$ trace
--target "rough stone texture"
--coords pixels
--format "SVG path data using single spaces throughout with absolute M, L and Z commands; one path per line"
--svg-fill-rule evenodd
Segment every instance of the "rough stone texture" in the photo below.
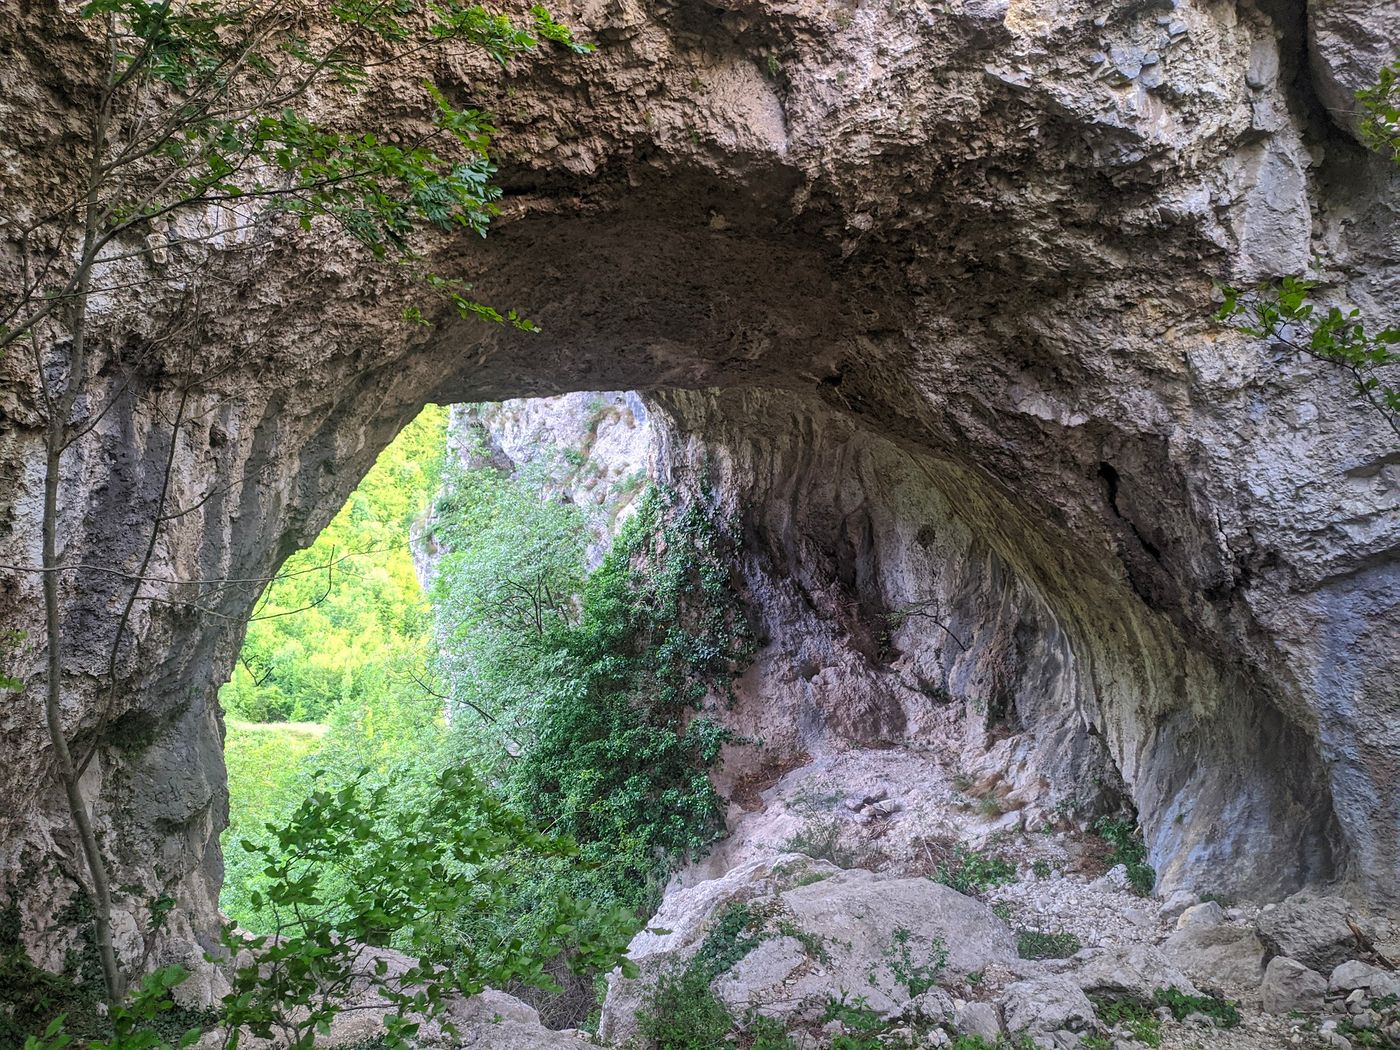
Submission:
M 1002 1008 L 1007 1030 L 1013 1034 L 1028 1033 L 1035 1035 L 1047 1034 L 1063 1029 L 1081 1030 L 1095 1023 L 1094 1006 L 1076 983 L 1067 977 L 1052 975 L 1015 983 L 1004 990 L 1002 998 Z
M 784 683 L 775 754 L 841 734 L 886 745 L 935 720 L 950 699 L 1023 780 L 1053 797 L 1125 795 L 1139 809 L 1161 885 L 1266 895 L 1336 880 L 1383 904 L 1397 894 L 1400 659 L 1392 630 L 1400 600 L 1400 488 L 1390 431 L 1357 404 L 1345 376 L 1210 327 L 1215 278 L 1249 281 L 1320 257 L 1333 294 L 1379 319 L 1397 299 L 1394 174 L 1313 108 L 1302 27 L 1283 5 L 994 0 L 859 5 L 835 14 L 818 0 L 674 4 L 582 1 L 558 11 L 602 46 L 587 62 L 556 56 L 502 70 L 451 56 L 430 71 L 501 114 L 502 173 L 511 192 L 495 237 L 430 245 L 432 265 L 540 321 L 543 335 L 490 330 L 442 316 L 426 331 L 399 322 L 417 293 L 326 234 L 267 231 L 214 248 L 196 324 L 169 340 L 178 277 L 103 302 L 83 419 L 101 420 L 64 465 L 62 544 L 68 561 L 96 567 L 65 575 L 63 604 L 73 643 L 63 692 L 69 732 L 98 749 L 84 785 L 116 861 L 121 954 L 140 956 L 148 901 L 166 892 L 179 902 L 150 959 L 196 962 L 214 924 L 225 802 L 215 690 L 230 668 L 260 583 L 329 519 L 384 445 L 423 404 L 603 388 L 657 391 L 677 476 L 709 463 L 719 496 L 742 506 L 753 557 L 748 570 L 771 639 L 751 682 Z M 34 958 L 57 967 L 72 939 L 53 919 L 71 901 L 73 847 L 40 721 L 43 639 L 36 575 L 0 569 L 0 625 L 25 633 L 4 667 L 31 685 L 0 707 L 0 896 L 17 905 Z M 36 3 L 0 9 L 0 154 L 6 222 L 21 219 L 65 187 L 90 62 L 64 13 Z M 25 354 L 0 361 L 0 565 L 37 563 L 41 420 Z M 155 518 L 171 512 L 128 633 L 114 639 L 114 610 Z M 411 78 L 372 84 L 361 99 L 388 127 L 420 120 Z M 176 389 L 200 374 L 177 440 L 169 501 L 157 507 Z M 1348 69 L 1367 41 L 1341 34 L 1319 54 L 1329 70 Z M 13 278 L 14 254 L 3 244 L 0 279 Z
M 1147 945 L 1135 944 L 1095 954 L 1072 976 L 1081 988 L 1088 992 L 1102 992 L 1130 996 L 1148 1002 L 1152 1001 L 1157 988 L 1174 988 L 1188 995 L 1198 995 L 1199 991 L 1158 949 Z
M 1363 946 L 1357 932 L 1364 932 L 1362 918 L 1344 898 L 1333 896 L 1318 897 L 1305 892 L 1293 896 L 1277 906 L 1262 911 L 1257 922 L 1260 937 L 1272 953 L 1295 959 L 1304 965 L 1325 973 L 1341 963 L 1355 957 Z
M 1257 987 L 1262 979 L 1265 949 L 1253 930 L 1232 926 L 1217 925 L 1208 927 L 1187 927 L 1176 932 L 1159 946 L 1166 957 L 1188 977 L 1211 989 L 1225 988 L 1249 990 Z
M 1361 111 L 1356 99 L 1357 92 L 1375 85 L 1382 67 L 1400 56 L 1400 4 L 1392 0 L 1310 0 L 1308 7 L 1309 54 L 1315 88 L 1321 102 L 1340 125 L 1355 134 L 1358 128 L 1358 115 Z
M 1219 903 L 1212 901 L 1208 901 L 1188 908 L 1179 916 L 1176 925 L 1178 930 L 1190 928 L 1215 926 L 1225 921 L 1225 911 Z
M 1329 991 L 1347 993 L 1360 989 L 1367 991 L 1369 998 L 1380 998 L 1391 994 L 1400 995 L 1400 975 L 1373 965 L 1355 960 L 1339 964 L 1333 971 L 1328 982 Z
M 599 563 L 620 523 L 628 517 L 646 479 L 657 474 L 656 453 L 658 440 L 642 397 L 631 391 L 576 392 L 552 398 L 511 399 L 501 403 L 453 407 L 448 442 L 463 453 L 471 431 L 482 433 L 489 449 L 513 469 L 532 463 L 549 469 L 555 491 L 582 509 L 593 533 L 588 553 L 590 565 Z
M 1000 1039 L 1004 1030 L 1000 1014 L 996 1006 L 990 1003 L 980 1002 L 969 1002 L 957 1007 L 954 1014 L 954 1027 L 959 1033 L 978 1036 L 989 1042 L 994 1043 Z
M 1296 1010 L 1306 1013 L 1315 1013 L 1321 1010 L 1327 990 L 1327 979 L 1296 960 L 1278 956 L 1271 960 L 1265 970 L 1261 988 L 1262 1004 L 1265 1011 L 1276 1014 L 1286 1014 Z
M 627 954 L 643 971 L 635 980 L 613 973 L 599 1026 L 600 1038 L 622 1044 L 634 1033 L 637 1008 L 659 974 L 681 968 L 701 949 L 713 920 L 731 903 L 745 903 L 762 921 L 760 943 L 712 982 L 714 992 L 739 1018 L 754 1010 L 791 1022 L 818 1022 L 831 998 L 862 996 L 872 1010 L 894 1016 L 921 1009 L 900 973 L 948 982 L 1016 959 L 1015 944 L 1007 927 L 983 904 L 927 879 L 889 879 L 861 870 L 844 871 L 796 854 L 787 854 L 768 862 L 756 861 L 730 871 L 724 876 L 669 894 L 648 926 L 665 934 L 644 931 L 635 937 Z

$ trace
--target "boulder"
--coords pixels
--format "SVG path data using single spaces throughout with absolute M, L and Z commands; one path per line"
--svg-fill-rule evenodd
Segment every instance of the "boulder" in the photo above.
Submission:
M 755 1010 L 783 1020 L 809 1022 L 819 1019 L 829 999 L 862 997 L 870 1008 L 890 1018 L 931 1009 L 946 1015 L 950 1003 L 928 995 L 940 981 L 959 979 L 992 965 L 1017 965 L 1016 946 L 1007 927 L 983 904 L 926 878 L 894 879 L 857 869 L 846 871 L 793 853 L 768 861 L 756 861 L 668 896 L 649 926 L 666 933 L 641 932 L 633 941 L 628 954 L 642 971 L 636 980 L 612 974 L 600 1024 L 601 1038 L 621 1044 L 634 1033 L 636 1014 L 660 974 L 683 970 L 702 949 L 718 915 L 735 905 L 747 909 L 744 937 L 753 945 L 713 978 L 711 988 L 736 1017 Z M 813 883 L 813 872 L 826 877 Z
M 952 998 L 941 989 L 933 988 L 914 998 L 904 1010 L 904 1015 L 912 1020 L 920 1020 L 941 1023 L 950 1023 L 954 1020 L 956 1011 Z
M 994 1043 L 1001 1039 L 1001 1012 L 989 1002 L 965 1002 L 959 1007 L 953 1010 L 953 1027 L 963 1036 L 978 1036 L 990 1043 Z
M 1159 912 L 1162 919 L 1168 922 L 1173 922 L 1188 909 L 1200 902 L 1199 896 L 1194 892 L 1187 890 L 1177 890 L 1168 896 L 1160 905 Z
M 1078 973 L 1072 975 L 1083 991 L 1128 995 L 1150 1002 L 1158 988 L 1173 988 L 1189 995 L 1200 995 L 1199 991 L 1183 973 L 1159 949 L 1146 945 L 1129 945 L 1090 956 Z
M 1068 977 L 1052 975 L 1014 983 L 1005 989 L 1002 998 L 1002 1008 L 1007 1030 L 1014 1035 L 1022 1034 L 1043 1035 L 1065 1029 L 1081 1029 L 1093 1023 L 1095 1016 L 1093 1005 L 1075 982 Z
M 448 1010 L 450 1018 L 459 1025 L 470 1024 L 492 1024 L 507 1021 L 526 1024 L 540 1024 L 539 1012 L 526 1003 L 505 993 L 489 988 L 476 995 L 451 1005 Z
M 456 1047 L 474 1050 L 583 1050 L 593 1045 L 585 1035 L 573 1031 L 557 1032 L 535 1025 L 512 1021 L 505 1021 L 495 1024 L 483 1024 L 461 1032 Z
M 1257 924 L 1260 937 L 1271 953 L 1296 960 L 1311 969 L 1327 972 L 1356 955 L 1360 946 L 1354 925 L 1360 928 L 1361 920 L 1345 899 L 1337 896 L 1314 896 L 1304 892 L 1292 896 L 1277 906 L 1261 912 Z
M 1003 1030 L 1001 1018 L 997 1007 L 990 1003 L 982 1002 L 969 1002 L 955 1008 L 953 1023 L 954 1027 L 960 1034 L 980 1037 L 991 1044 L 1000 1041 Z
M 1299 961 L 1280 956 L 1271 960 L 1266 968 L 1261 988 L 1262 1004 L 1266 1012 L 1277 1014 L 1288 1014 L 1295 1010 L 1307 1013 L 1315 1013 L 1322 1010 L 1327 989 L 1327 981 L 1318 973 L 1308 968 Z
M 1380 998 L 1391 995 L 1400 996 L 1400 974 L 1361 961 L 1351 960 L 1339 965 L 1333 970 L 1328 983 L 1330 991 L 1334 993 L 1348 993 L 1358 990 L 1365 992 L 1368 998 Z
M 1225 921 L 1225 911 L 1219 903 L 1211 901 L 1198 904 L 1185 909 L 1178 918 L 1176 925 L 1178 930 L 1196 927 L 1207 927 L 1219 925 Z
M 1229 986 L 1246 989 L 1258 987 L 1263 975 L 1265 948 L 1253 930 L 1229 925 L 1189 926 L 1174 933 L 1159 947 L 1167 959 L 1191 979 L 1208 987 Z

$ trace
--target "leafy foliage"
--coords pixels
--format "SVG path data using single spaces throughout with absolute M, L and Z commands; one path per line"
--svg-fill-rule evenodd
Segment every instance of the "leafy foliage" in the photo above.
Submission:
M 1150 896 L 1156 880 L 1155 870 L 1146 861 L 1147 851 L 1141 833 L 1133 821 L 1104 816 L 1094 823 L 1093 830 L 1113 848 L 1108 862 L 1113 865 L 1125 865 L 1130 886 L 1140 896 Z
M 225 866 L 225 875 L 220 900 L 221 910 L 242 928 L 265 933 L 271 921 L 251 905 L 251 893 L 266 890 L 266 878 L 253 855 L 237 845 L 245 839 L 262 839 L 269 836 L 268 825 L 274 826 L 306 796 L 303 762 L 318 753 L 324 738 L 324 726 L 294 723 L 254 724 L 231 719 L 226 721 L 225 754 L 229 794 L 229 823 L 222 837 Z
M 1159 988 L 1154 993 L 1154 1000 L 1157 1005 L 1167 1007 L 1178 1021 L 1192 1014 L 1200 1014 L 1213 1018 L 1219 1026 L 1227 1028 L 1237 1026 L 1242 1019 L 1236 1004 L 1227 1000 L 1211 996 L 1194 996 L 1185 994 L 1174 988 Z
M 1101 1021 L 1112 1028 L 1122 1028 L 1131 1038 L 1148 1047 L 1157 1047 L 1162 1044 L 1161 1023 L 1149 1005 L 1130 997 L 1094 997 L 1095 1012 Z
M 629 913 L 600 916 L 589 905 L 559 899 L 552 924 L 534 927 L 532 938 L 488 943 L 465 942 L 457 935 L 459 918 L 480 908 L 495 908 L 529 872 L 517 862 L 521 856 L 568 857 L 575 849 L 570 841 L 539 832 L 460 769 L 446 769 L 426 783 L 404 771 L 371 788 L 358 779 L 313 791 L 266 840 L 243 842 L 267 877 L 266 889 L 250 894 L 251 905 L 273 916 L 270 932 L 250 937 L 231 924 L 222 931 L 221 946 L 227 958 L 237 958 L 230 990 L 217 1007 L 213 1023 L 234 1033 L 231 1047 L 246 1035 L 274 1039 L 294 1050 L 308 1050 L 354 994 L 371 994 L 390 1006 L 383 1045 L 391 1050 L 407 1048 L 424 1021 L 442 1018 L 450 993 L 474 994 L 486 986 L 518 981 L 547 986 L 553 983 L 542 963 L 568 948 L 571 964 L 581 969 L 634 968 L 620 957 L 636 926 Z M 198 1028 L 167 1037 L 160 1016 L 174 1010 L 173 990 L 188 976 L 180 967 L 168 967 L 154 973 L 128 1001 L 112 1010 L 112 1038 L 88 1042 L 89 1050 L 152 1050 L 187 1046 L 202 1033 Z M 60 1050 L 71 1042 L 59 1017 L 26 1050 Z M 389 796 L 404 791 L 417 797 L 418 805 L 393 807 Z M 408 955 L 406 965 L 383 954 L 388 947 Z
M 368 711 L 394 697 L 422 696 L 410 672 L 422 663 L 431 635 L 431 613 L 420 588 L 409 545 L 412 522 L 425 511 L 441 483 L 445 442 L 446 409 L 430 405 L 387 447 L 344 506 L 311 546 L 289 557 L 275 581 L 268 586 L 250 624 L 232 680 L 220 692 L 221 703 L 230 715 L 250 722 L 327 720 L 338 710 Z
M 682 505 L 674 492 L 647 491 L 601 565 L 584 579 L 582 516 L 542 495 L 540 477 L 504 477 L 485 467 L 453 482 L 453 497 L 439 508 L 438 538 L 445 550 L 433 596 L 449 644 L 444 677 L 472 706 L 508 728 L 515 756 L 501 766 L 502 786 L 524 810 L 579 842 L 593 899 L 614 899 L 645 910 L 670 864 L 707 847 L 722 830 L 722 806 L 707 777 L 730 733 L 698 709 L 721 700 L 753 644 L 727 560 L 733 542 L 698 504 Z
M 711 1050 L 728 1045 L 727 1040 L 735 1021 L 710 988 L 710 982 L 699 968 L 687 967 L 678 972 L 668 971 L 660 974 L 647 999 L 637 1013 L 638 1034 L 644 1045 L 652 1050 Z
M 1351 376 L 1360 394 L 1400 438 L 1400 386 L 1391 377 L 1400 361 L 1400 327 L 1394 324 L 1368 329 L 1358 310 L 1319 305 L 1314 298 L 1320 282 L 1301 275 L 1291 275 L 1248 291 L 1226 287 L 1217 320 L 1231 322 L 1237 330 L 1342 368 Z M 1377 85 L 1357 93 L 1363 112 L 1361 131 L 1366 143 L 1400 164 L 1400 58 L 1383 67 Z
M 1360 393 L 1383 417 L 1400 437 L 1400 386 L 1385 378 L 1389 369 L 1400 363 L 1400 327 L 1393 325 L 1369 331 L 1358 309 L 1345 310 L 1336 306 L 1321 307 L 1312 299 L 1319 282 L 1299 276 L 1288 276 L 1276 284 L 1266 284 L 1248 293 L 1232 288 L 1224 288 L 1224 302 L 1217 315 L 1218 320 L 1231 321 L 1238 330 L 1343 368 L 1353 379 Z
M 999 886 L 1015 881 L 1016 873 L 1015 865 L 1006 859 L 978 851 L 959 844 L 950 862 L 941 865 L 931 878 L 965 895 L 976 895 Z
M 1365 115 L 1361 126 L 1364 139 L 1371 147 L 1389 155 L 1393 161 L 1400 164 L 1400 58 L 1382 68 L 1377 85 L 1358 93 L 1358 100 L 1361 104 Z

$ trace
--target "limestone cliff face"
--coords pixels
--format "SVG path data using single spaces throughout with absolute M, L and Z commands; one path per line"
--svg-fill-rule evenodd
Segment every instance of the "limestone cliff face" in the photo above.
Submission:
M 98 746 L 86 785 L 117 863 L 125 959 L 140 957 L 148 900 L 166 892 L 180 903 L 153 954 L 184 958 L 213 924 L 224 800 L 216 697 L 263 579 L 328 520 L 384 445 L 421 404 L 605 388 L 650 391 L 669 422 L 671 470 L 707 463 L 748 516 L 756 586 L 772 636 L 800 659 L 786 684 L 794 748 L 812 711 L 854 733 L 899 736 L 945 695 L 983 705 L 989 732 L 1021 731 L 1052 791 L 1074 794 L 1095 770 L 1118 776 L 1141 812 L 1165 885 L 1206 881 L 1264 894 L 1304 881 L 1346 880 L 1355 892 L 1394 904 L 1400 866 L 1400 645 L 1400 466 L 1385 426 L 1357 406 L 1345 376 L 1212 327 L 1213 285 L 1302 269 L 1317 254 L 1335 295 L 1379 320 L 1397 300 L 1396 174 L 1328 114 L 1329 83 L 1350 85 L 1397 37 L 1384 12 L 1345 20 L 1344 3 L 962 0 L 904 3 L 586 1 L 560 11 L 600 45 L 591 60 L 544 59 L 503 73 L 451 56 L 428 71 L 499 113 L 508 209 L 492 238 L 438 244 L 433 264 L 540 322 L 543 335 L 489 330 L 445 317 L 425 332 L 399 320 L 418 295 L 333 238 L 265 226 L 198 259 L 198 299 L 175 261 L 155 262 L 136 292 L 105 300 L 91 395 L 78 408 L 96 427 L 67 457 L 64 491 L 65 612 L 73 642 L 64 695 L 71 733 Z M 76 854 L 50 774 L 38 696 L 44 643 L 37 576 L 0 568 L 0 625 L 26 633 L 4 666 L 32 686 L 0 705 L 0 892 L 18 904 L 36 957 L 57 965 L 67 938 L 51 921 L 71 894 Z M 24 218 L 62 185 L 91 68 L 64 12 L 30 3 L 0 11 L 0 147 L 6 223 Z M 13 354 L 0 363 L 0 565 L 37 564 L 41 418 L 27 358 Z M 419 118 L 409 82 L 374 84 L 363 102 L 385 126 Z M 157 517 L 156 553 L 129 629 L 116 639 L 114 614 Z M 923 603 L 949 630 L 898 610 Z

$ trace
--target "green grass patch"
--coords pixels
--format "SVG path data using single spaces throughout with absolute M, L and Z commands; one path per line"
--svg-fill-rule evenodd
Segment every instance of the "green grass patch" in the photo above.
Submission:
M 1084 946 L 1075 934 L 1064 931 L 1051 932 L 1023 931 L 1017 935 L 1017 949 L 1020 957 L 1029 960 L 1066 959 L 1076 954 Z

